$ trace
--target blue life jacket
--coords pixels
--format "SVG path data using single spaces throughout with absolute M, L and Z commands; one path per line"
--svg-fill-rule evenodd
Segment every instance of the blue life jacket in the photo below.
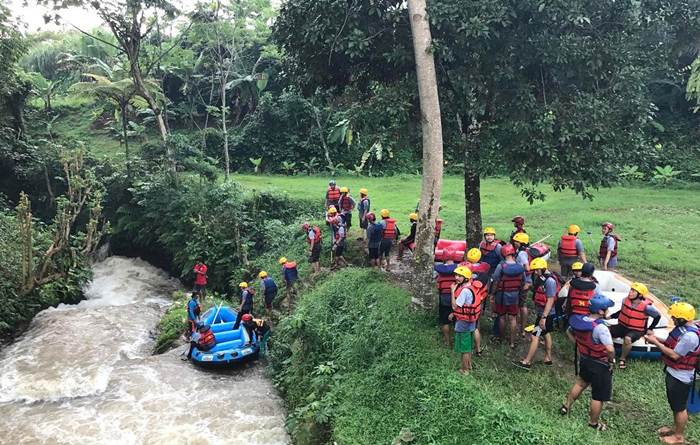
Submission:
M 376 223 L 370 223 L 368 226 L 367 231 L 368 243 L 371 244 L 376 245 L 380 243 L 382 238 L 383 228 L 380 224 Z
M 188 315 L 188 320 L 192 320 L 192 321 L 196 320 L 199 313 L 201 309 L 197 300 L 193 298 L 191 298 L 188 303 L 187 311 Z
M 268 277 L 267 277 L 263 279 L 263 282 L 265 286 L 265 291 L 264 293 L 266 297 L 277 295 L 275 294 L 279 291 L 276 284 L 272 278 Z

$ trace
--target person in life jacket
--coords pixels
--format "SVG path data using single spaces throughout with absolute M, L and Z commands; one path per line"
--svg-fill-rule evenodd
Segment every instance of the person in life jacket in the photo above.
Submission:
M 548 270 L 547 260 L 541 258 L 536 258 L 531 261 L 530 268 L 532 272 L 533 291 L 533 299 L 536 311 L 536 318 L 529 348 L 525 357 L 518 362 L 514 362 L 515 365 L 527 370 L 531 369 L 533 359 L 537 351 L 540 339 L 544 338 L 545 347 L 544 360 L 544 365 L 552 365 L 552 338 L 551 333 L 554 328 L 555 306 L 560 287 L 560 281 L 558 276 Z
M 697 373 L 700 353 L 700 332 L 694 320 L 696 315 L 695 307 L 685 302 L 676 302 L 670 306 L 669 313 L 675 326 L 663 343 L 653 333 L 645 335 L 646 340 L 657 347 L 661 352 L 665 370 L 665 381 L 667 400 L 673 413 L 674 423 L 673 428 L 665 426 L 657 430 L 660 436 L 661 441 L 668 444 L 685 444 L 685 428 L 688 422 L 687 401 Z
M 653 334 L 653 331 L 661 320 L 661 314 L 646 297 L 650 295 L 647 286 L 641 283 L 633 282 L 627 297 L 623 301 L 621 310 L 612 315 L 611 318 L 618 318 L 618 324 L 609 327 L 613 338 L 623 338 L 623 343 L 618 366 L 621 370 L 626 368 L 626 359 L 632 349 L 632 344 L 648 333 Z M 652 316 L 652 323 L 648 325 L 648 318 Z
M 341 222 L 341 218 L 338 214 L 337 208 L 334 206 L 330 206 L 327 210 L 325 217 L 325 221 L 331 231 L 331 236 L 334 237 L 335 235 L 335 229 L 337 228 L 337 224 L 340 220 Z
M 390 271 L 390 254 L 393 244 L 399 233 L 398 228 L 396 224 L 396 220 L 390 217 L 390 212 L 386 209 L 381 209 L 380 214 L 382 219 L 380 223 L 382 230 L 382 239 L 380 245 L 380 265 L 383 259 L 385 262 L 385 270 Z
M 433 266 L 436 273 L 436 284 L 439 298 L 438 313 L 438 321 L 445 345 L 451 347 L 452 345 L 452 339 L 450 333 L 450 326 L 452 323 L 449 317 L 452 312 L 452 285 L 457 281 L 454 272 L 458 265 L 454 263 L 450 255 L 447 255 L 448 260 L 443 263 L 438 263 Z
M 510 236 L 510 243 L 513 244 L 515 234 L 520 233 L 527 233 L 524 227 L 525 221 L 524 217 L 519 215 L 514 217 L 511 221 L 512 223 L 513 221 L 514 229 Z
M 203 262 L 202 258 L 198 258 L 193 268 L 195 276 L 193 291 L 199 293 L 202 299 L 206 296 L 207 274 L 208 268 Z
M 345 225 L 341 220 L 336 222 L 337 226 L 335 232 L 335 234 L 332 247 L 333 257 L 332 267 L 338 267 L 347 266 L 347 263 L 343 256 L 346 245 L 346 234 L 347 234 Z
M 277 261 L 282 267 L 282 274 L 285 284 L 285 295 L 284 297 L 287 301 L 287 305 L 288 313 L 291 313 L 294 297 L 296 293 L 295 284 L 298 278 L 297 262 L 289 261 L 286 257 L 282 257 Z
M 321 244 L 322 236 L 320 228 L 316 225 L 312 226 L 307 222 L 302 225 L 302 229 L 306 235 L 306 241 L 309 245 L 309 262 L 312 266 L 314 271 L 314 275 L 320 274 L 320 258 L 322 243 Z
M 486 227 L 483 232 L 483 239 L 480 244 L 479 247 L 481 253 L 482 261 L 486 262 L 490 267 L 489 275 L 492 273 L 501 261 L 501 251 L 502 245 L 500 240 L 496 239 L 496 230 L 492 227 Z
M 267 320 L 259 319 L 253 319 L 255 326 L 255 332 L 259 348 L 260 353 L 263 357 L 271 348 L 270 339 L 272 332 L 270 324 Z
M 531 260 L 528 252 L 529 240 L 528 234 L 523 231 L 515 233 L 512 238 L 513 239 L 512 243 L 516 253 L 516 262 L 521 265 L 522 265 L 526 272 L 526 278 L 521 290 L 518 302 L 519 310 L 517 324 L 519 333 L 523 331 L 528 322 L 528 316 L 527 297 L 528 291 L 532 286 L 530 270 L 529 269 Z
M 613 234 L 614 226 L 612 223 L 604 222 L 601 227 L 603 237 L 601 241 L 598 255 L 601 267 L 604 270 L 615 270 L 618 264 L 618 246 L 620 239 L 614 232 Z
M 481 302 L 481 312 L 483 313 L 487 299 L 488 287 L 490 280 L 489 272 L 491 267 L 486 263 L 481 261 L 481 251 L 477 248 L 472 248 L 466 252 L 466 261 L 459 264 L 468 268 L 469 268 L 472 273 L 472 283 L 480 282 L 481 286 L 479 286 L 479 299 Z M 481 343 L 480 322 L 477 322 L 477 326 L 474 332 L 474 349 L 477 356 L 481 356 L 482 352 Z
M 191 338 L 190 345 L 186 358 L 181 359 L 183 360 L 187 360 L 191 359 L 194 347 L 203 352 L 211 350 L 216 344 L 215 336 L 209 325 L 204 324 L 199 327 L 198 331 L 193 334 Z
M 571 283 L 575 279 L 580 278 L 582 274 L 583 263 L 579 262 L 576 262 L 571 265 L 571 269 L 573 276 L 566 281 L 561 287 L 557 301 L 556 306 L 556 312 L 559 319 L 557 322 L 558 325 L 559 320 L 563 320 L 568 327 L 568 315 L 564 308 L 567 298 Z
M 339 209 L 339 202 L 341 195 L 340 189 L 337 186 L 335 180 L 330 180 L 328 188 L 326 193 L 325 204 L 325 208 L 328 208 L 332 206 Z
M 409 235 L 399 242 L 399 247 L 397 257 L 398 262 L 401 260 L 406 249 L 413 251 L 415 247 L 415 240 L 417 224 L 418 216 L 416 213 L 410 213 L 408 216 L 411 225 Z
M 603 320 L 606 316 L 608 309 L 614 305 L 613 301 L 601 295 L 592 299 L 588 307 L 589 314 L 580 318 L 573 320 L 567 332 L 567 336 L 576 346 L 578 371 L 575 383 L 567 394 L 564 404 L 560 407 L 560 414 L 564 415 L 568 414 L 573 404 L 585 389 L 590 386 L 592 391 L 592 398 L 589 409 L 589 426 L 599 431 L 607 430 L 607 425 L 600 421 L 600 417 L 603 407 L 603 403 L 611 399 L 612 387 L 612 374 L 615 362 L 615 352 L 610 332 Z
M 572 319 L 589 315 L 588 307 L 591 299 L 598 293 L 597 288 L 597 284 L 593 276 L 596 267 L 591 263 L 586 263 L 582 266 L 581 273 L 581 277 L 572 279 L 569 284 L 569 288 L 567 296 L 566 308 L 566 312 L 570 323 Z
M 475 285 L 471 279 L 472 273 L 467 267 L 459 266 L 454 270 L 455 280 L 451 287 L 452 291 L 451 303 L 453 312 L 449 318 L 455 320 L 455 328 L 454 351 L 461 354 L 461 364 L 460 373 L 464 374 L 468 374 L 472 369 L 473 333 L 476 329 L 478 320 L 481 312 L 481 302 L 478 295 L 481 284 Z
M 577 237 L 581 230 L 578 225 L 573 224 L 568 226 L 567 234 L 561 236 L 559 241 L 557 250 L 561 273 L 562 277 L 567 277 L 572 276 L 571 265 L 576 262 L 587 262 L 583 244 L 581 240 Z
M 517 324 L 516 320 L 519 313 L 519 301 L 522 290 L 526 280 L 526 271 L 524 267 L 516 261 L 515 257 L 516 253 L 512 245 L 506 244 L 501 248 L 501 253 L 504 257 L 504 261 L 497 266 L 492 276 L 492 282 L 490 296 L 490 304 L 494 312 L 498 317 L 500 338 L 502 339 L 505 334 L 506 319 L 508 320 L 509 332 L 509 342 L 511 349 L 515 348 L 515 341 L 517 330 Z
M 370 212 L 366 214 L 367 227 L 366 231 L 367 245 L 367 252 L 369 259 L 370 265 L 377 268 L 381 267 L 380 260 L 380 248 L 383 232 L 383 228 L 376 220 L 374 213 Z
M 188 301 L 187 308 L 187 319 L 189 328 L 187 336 L 190 337 L 192 333 L 196 332 L 196 327 L 200 320 L 201 306 L 198 300 L 198 293 L 194 291 L 191 295 L 191 299 Z
M 238 329 L 243 315 L 251 313 L 253 305 L 253 297 L 255 293 L 254 289 L 246 282 L 240 282 L 239 287 L 241 291 L 239 299 L 240 299 L 240 303 L 239 307 L 237 311 L 237 317 L 232 329 L 234 330 Z
M 278 291 L 278 287 L 274 280 L 270 277 L 266 271 L 259 271 L 258 277 L 260 280 L 260 290 L 264 297 L 265 308 L 267 317 L 270 318 L 272 313 L 273 302 L 277 295 Z
M 356 204 L 354 200 L 350 195 L 350 191 L 348 187 L 341 187 L 341 196 L 339 200 L 339 208 L 341 217 L 345 225 L 346 230 L 349 231 L 352 225 L 352 212 L 355 208 Z
M 357 207 L 358 209 L 358 216 L 360 227 L 363 231 L 363 236 L 365 236 L 365 233 L 368 226 L 368 222 L 366 218 L 367 214 L 371 211 L 371 204 L 370 199 L 368 196 L 368 190 L 365 188 L 361 188 L 359 191 L 360 195 L 360 199 Z

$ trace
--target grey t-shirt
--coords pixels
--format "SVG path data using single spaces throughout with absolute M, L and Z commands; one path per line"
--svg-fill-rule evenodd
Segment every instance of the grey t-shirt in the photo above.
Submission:
M 598 323 L 594 328 L 592 332 L 592 340 L 593 344 L 609 345 L 613 345 L 613 340 L 609 329 L 605 323 Z M 582 320 L 591 323 L 595 321 L 595 319 L 587 316 L 583 316 Z M 603 360 L 594 360 L 607 365 L 607 359 Z
M 674 349 L 675 352 L 681 356 L 685 356 L 694 351 L 699 347 L 699 338 L 695 333 L 687 331 L 686 327 L 681 327 L 682 333 L 680 338 Z M 687 384 L 691 384 L 693 379 L 694 374 L 694 370 L 680 370 L 667 367 L 666 370 L 669 374 L 682 382 Z

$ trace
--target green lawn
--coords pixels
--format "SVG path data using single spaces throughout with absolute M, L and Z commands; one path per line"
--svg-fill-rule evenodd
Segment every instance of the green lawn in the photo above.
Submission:
M 581 234 L 588 253 L 597 250 L 600 240 L 600 223 L 607 220 L 616 224 L 616 231 L 624 239 L 620 244 L 620 270 L 630 278 L 650 283 L 654 293 L 667 300 L 670 295 L 678 295 L 700 305 L 700 256 L 694 254 L 700 250 L 700 237 L 694 235 L 700 228 L 700 195 L 697 190 L 689 190 L 640 186 L 620 187 L 599 191 L 592 201 L 583 200 L 571 192 L 556 193 L 549 191 L 545 201 L 531 205 L 521 197 L 517 188 L 504 179 L 485 179 L 482 183 L 482 208 L 484 225 L 494 226 L 501 238 L 508 237 L 512 228 L 511 217 L 517 214 L 526 216 L 526 227 L 532 239 L 553 235 L 548 241 L 553 245 L 569 224 L 577 224 L 593 235 Z M 360 187 L 368 187 L 373 209 L 388 208 L 399 221 L 402 229 L 408 227 L 407 214 L 414 209 L 420 192 L 420 176 L 395 176 L 386 178 L 341 177 L 337 179 L 340 186 L 350 186 L 352 196 L 357 196 Z M 293 196 L 319 196 L 319 215 L 328 177 L 300 176 L 269 176 L 237 175 L 233 178 L 256 189 L 275 187 L 289 192 Z M 464 237 L 464 220 L 463 182 L 460 177 L 446 177 L 443 186 L 442 201 L 443 237 L 458 239 Z

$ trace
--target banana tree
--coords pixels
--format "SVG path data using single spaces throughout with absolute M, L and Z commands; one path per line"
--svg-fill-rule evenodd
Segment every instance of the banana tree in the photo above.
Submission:
M 45 107 L 44 106 L 45 111 L 50 112 L 52 111 L 51 104 L 51 100 L 61 84 L 61 80 L 51 80 L 47 79 L 41 74 L 37 72 L 32 72 L 28 74 L 32 83 L 32 93 L 38 96 L 43 100 Z

